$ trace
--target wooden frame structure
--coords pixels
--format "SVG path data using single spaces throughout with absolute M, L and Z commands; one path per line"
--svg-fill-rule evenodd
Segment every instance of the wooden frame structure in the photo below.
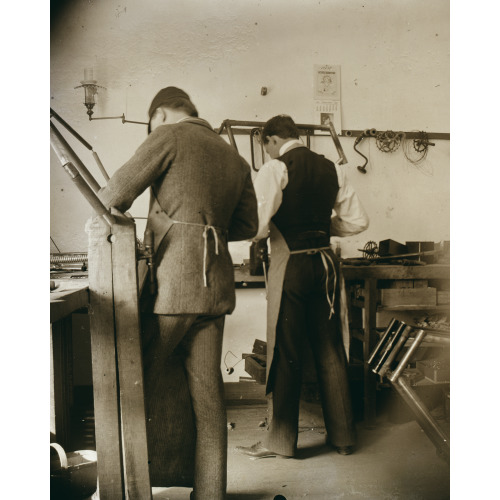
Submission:
M 149 473 L 144 393 L 139 306 L 139 294 L 146 276 L 146 263 L 139 260 L 139 271 L 136 258 L 136 231 L 134 221 L 117 211 L 110 213 L 97 196 L 99 186 L 54 125 L 51 122 L 51 145 L 63 167 L 80 191 L 95 210 L 96 215 L 87 229 L 89 234 L 89 281 L 90 301 L 89 308 L 91 332 L 94 403 L 96 430 L 96 448 L 98 459 L 99 496 L 101 500 L 151 500 L 152 494 Z

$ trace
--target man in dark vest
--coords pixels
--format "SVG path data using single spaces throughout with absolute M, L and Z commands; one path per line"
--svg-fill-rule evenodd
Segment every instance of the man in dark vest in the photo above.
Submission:
M 352 453 L 355 443 L 355 432 L 348 384 L 346 355 L 348 338 L 345 292 L 337 258 L 330 247 L 330 237 L 356 234 L 368 228 L 368 217 L 341 167 L 303 146 L 295 122 L 287 115 L 279 115 L 269 120 L 263 128 L 262 135 L 265 149 L 272 159 L 262 166 L 254 182 L 259 212 L 259 229 L 255 240 L 270 237 L 271 251 L 271 265 L 269 271 L 267 323 L 267 365 L 266 394 L 273 393 L 270 408 L 270 422 L 265 442 L 248 447 L 237 447 L 238 451 L 253 458 L 260 458 L 280 456 L 293 457 L 297 449 L 299 405 L 303 357 L 303 344 L 307 340 L 311 346 L 316 368 L 327 435 L 327 442 L 343 455 Z

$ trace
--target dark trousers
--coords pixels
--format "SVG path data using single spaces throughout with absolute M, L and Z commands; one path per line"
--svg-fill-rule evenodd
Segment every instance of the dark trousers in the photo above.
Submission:
M 196 500 L 224 500 L 227 482 L 227 421 L 223 395 L 223 382 L 220 368 L 221 364 L 223 331 L 225 315 L 216 317 L 192 315 L 158 315 L 159 332 L 146 343 L 144 354 L 144 369 L 146 382 L 160 377 L 168 358 L 176 348 L 182 352 L 187 381 L 190 393 L 196 428 L 195 462 L 194 473 L 194 491 Z
M 276 345 L 269 377 L 270 385 L 272 389 L 272 416 L 265 446 L 271 450 L 284 455 L 294 456 L 297 443 L 300 394 L 301 389 L 304 342 L 308 341 L 311 347 L 316 368 L 328 442 L 334 446 L 349 446 L 355 444 L 355 432 L 347 374 L 347 365 L 338 316 L 336 313 L 329 319 L 330 309 L 326 294 L 326 272 L 320 255 L 292 254 L 287 265 L 283 286 L 282 298 L 276 332 Z M 335 300 L 335 313 L 339 312 L 339 293 L 337 289 Z M 333 275 L 329 289 L 330 295 L 333 287 Z

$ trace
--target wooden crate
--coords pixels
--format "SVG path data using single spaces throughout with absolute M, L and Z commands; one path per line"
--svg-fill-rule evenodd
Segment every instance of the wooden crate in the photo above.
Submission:
M 443 290 L 443 291 L 438 290 L 437 293 L 437 304 L 440 305 L 446 305 L 450 304 L 450 291 Z
M 252 376 L 258 384 L 265 384 L 266 380 L 266 365 L 265 356 L 252 354 L 245 356 L 245 370 L 248 374 Z
M 435 306 L 437 302 L 437 294 L 435 288 L 428 287 L 426 288 L 398 288 L 380 289 L 380 302 L 382 306 L 401 306 L 422 305 Z

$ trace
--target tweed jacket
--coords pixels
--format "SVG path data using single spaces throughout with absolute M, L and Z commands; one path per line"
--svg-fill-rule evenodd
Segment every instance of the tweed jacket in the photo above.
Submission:
M 99 193 L 100 198 L 106 206 L 126 211 L 137 197 L 149 187 L 151 188 L 150 209 L 148 223 L 157 228 L 162 221 L 157 217 L 166 216 L 175 222 L 164 237 L 155 255 L 156 275 L 158 289 L 153 311 L 157 314 L 200 314 L 215 315 L 231 313 L 235 306 L 234 275 L 232 260 L 228 250 L 228 241 L 246 240 L 255 236 L 258 226 L 257 204 L 248 163 L 202 119 L 190 118 L 175 124 L 159 126 L 150 134 L 131 159 L 118 170 Z

